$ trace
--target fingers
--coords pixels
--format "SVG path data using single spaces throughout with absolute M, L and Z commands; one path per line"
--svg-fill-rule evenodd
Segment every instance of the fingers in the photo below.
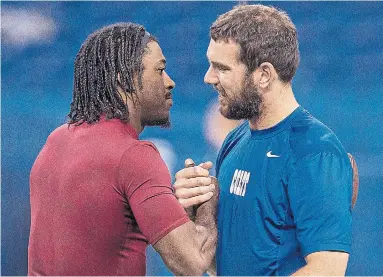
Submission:
M 209 176 L 209 170 L 212 168 L 213 164 L 211 161 L 209 161 L 199 164 L 201 165 L 195 166 L 195 165 L 194 161 L 189 158 L 185 160 L 185 168 L 177 172 L 175 176 L 176 180 L 187 178 L 201 177 L 205 177 Z
M 182 198 L 178 199 L 179 203 L 185 208 L 188 208 L 192 206 L 201 204 L 207 201 L 213 196 L 213 192 L 209 192 L 207 193 L 202 195 L 196 196 L 186 199 Z
M 182 198 L 187 199 L 185 198 L 190 198 L 201 195 L 211 192 L 213 192 L 215 188 L 215 186 L 216 185 L 212 184 L 208 186 L 195 187 L 191 188 L 180 188 L 176 190 L 175 189 L 175 194 L 178 199 Z
M 179 202 L 184 208 L 188 208 L 192 206 L 201 204 L 207 201 L 214 195 L 215 185 L 209 175 L 209 170 L 213 167 L 213 163 L 209 161 L 202 163 L 196 166 L 194 161 L 189 158 L 185 160 L 185 168 L 177 172 L 175 176 L 176 180 L 173 186 L 175 191 L 175 195 Z
M 176 179 L 177 180 L 185 178 L 204 177 L 205 177 L 209 176 L 209 172 L 208 170 L 198 166 L 192 166 L 194 167 L 190 167 L 182 169 L 176 173 L 175 177 Z
M 197 166 L 203 167 L 205 169 L 209 170 L 213 167 L 213 163 L 211 161 L 207 161 L 202 163 L 201 163 Z M 186 158 L 184 165 L 185 163 L 185 168 L 191 167 L 195 166 L 195 162 L 190 158 L 188 158 L 187 160 Z
M 197 177 L 193 178 L 185 179 L 180 179 L 175 182 L 173 186 L 175 188 L 173 189 L 186 188 L 190 188 L 202 186 L 209 186 L 212 182 L 211 178 L 209 177 Z
M 213 167 L 213 163 L 211 161 L 207 161 L 205 162 L 204 162 L 198 165 L 199 166 L 205 169 L 209 170 Z
M 175 195 L 180 204 L 185 208 L 191 207 L 192 206 L 201 204 L 209 200 L 214 194 L 214 190 L 216 189 L 216 185 L 213 181 L 211 176 L 207 177 L 198 177 L 186 179 L 180 179 L 174 183 Z
M 185 168 L 191 167 L 195 166 L 195 165 L 194 161 L 190 158 L 189 158 L 185 160 Z

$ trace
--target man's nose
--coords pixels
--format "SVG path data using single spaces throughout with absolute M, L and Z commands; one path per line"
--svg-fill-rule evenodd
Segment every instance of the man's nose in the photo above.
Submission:
M 166 72 L 164 72 L 165 76 L 164 80 L 164 84 L 167 89 L 170 90 L 174 89 L 175 85 L 175 83 Z
M 205 74 L 204 78 L 204 82 L 208 84 L 216 84 L 218 83 L 218 79 L 214 71 L 214 70 L 210 65 L 206 73 Z

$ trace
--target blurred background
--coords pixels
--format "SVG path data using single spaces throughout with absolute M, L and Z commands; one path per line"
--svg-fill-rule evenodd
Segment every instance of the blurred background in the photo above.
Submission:
M 225 135 L 236 123 L 222 118 L 217 111 L 217 95 L 211 87 L 202 83 L 208 64 L 205 55 L 209 40 L 209 25 L 221 14 L 232 8 L 237 2 L 2 2 L 1 17 L 1 142 L 2 175 L 1 181 L 1 275 L 27 275 L 27 252 L 30 218 L 29 195 L 29 173 L 33 163 L 50 132 L 65 122 L 72 96 L 73 66 L 75 55 L 88 34 L 105 25 L 125 21 L 131 21 L 142 24 L 158 38 L 168 62 L 167 71 L 177 84 L 174 93 L 174 105 L 171 112 L 172 125 L 171 129 L 147 128 L 139 138 L 153 141 L 158 147 L 172 174 L 181 168 L 185 159 L 189 156 L 196 161 L 215 160 L 220 145 Z M 261 2 L 286 10 L 297 27 L 300 45 L 301 63 L 293 83 L 293 89 L 300 104 L 334 131 L 348 152 L 353 154 L 359 167 L 360 180 L 359 197 L 354 211 L 353 232 L 353 242 L 347 275 L 383 275 L 383 108 L 382 94 L 383 2 Z M 159 256 L 148 247 L 147 275 L 170 275 Z

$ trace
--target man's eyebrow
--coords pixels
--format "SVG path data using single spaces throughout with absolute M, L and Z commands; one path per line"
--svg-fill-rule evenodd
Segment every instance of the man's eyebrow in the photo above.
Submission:
M 214 67 L 221 69 L 231 69 L 231 67 L 222 63 L 213 61 L 211 61 L 211 63 L 213 66 Z

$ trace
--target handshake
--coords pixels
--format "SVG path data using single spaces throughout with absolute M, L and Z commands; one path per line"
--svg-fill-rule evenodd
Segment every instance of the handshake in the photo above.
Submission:
M 213 198 L 215 201 L 219 194 L 219 188 L 217 179 L 210 175 L 209 171 L 213 165 L 211 161 L 204 162 L 196 166 L 193 160 L 189 158 L 185 160 L 185 167 L 176 173 L 175 178 L 176 180 L 173 186 L 176 198 L 186 211 L 191 219 L 194 220 L 196 213 L 196 209 L 202 204 Z

